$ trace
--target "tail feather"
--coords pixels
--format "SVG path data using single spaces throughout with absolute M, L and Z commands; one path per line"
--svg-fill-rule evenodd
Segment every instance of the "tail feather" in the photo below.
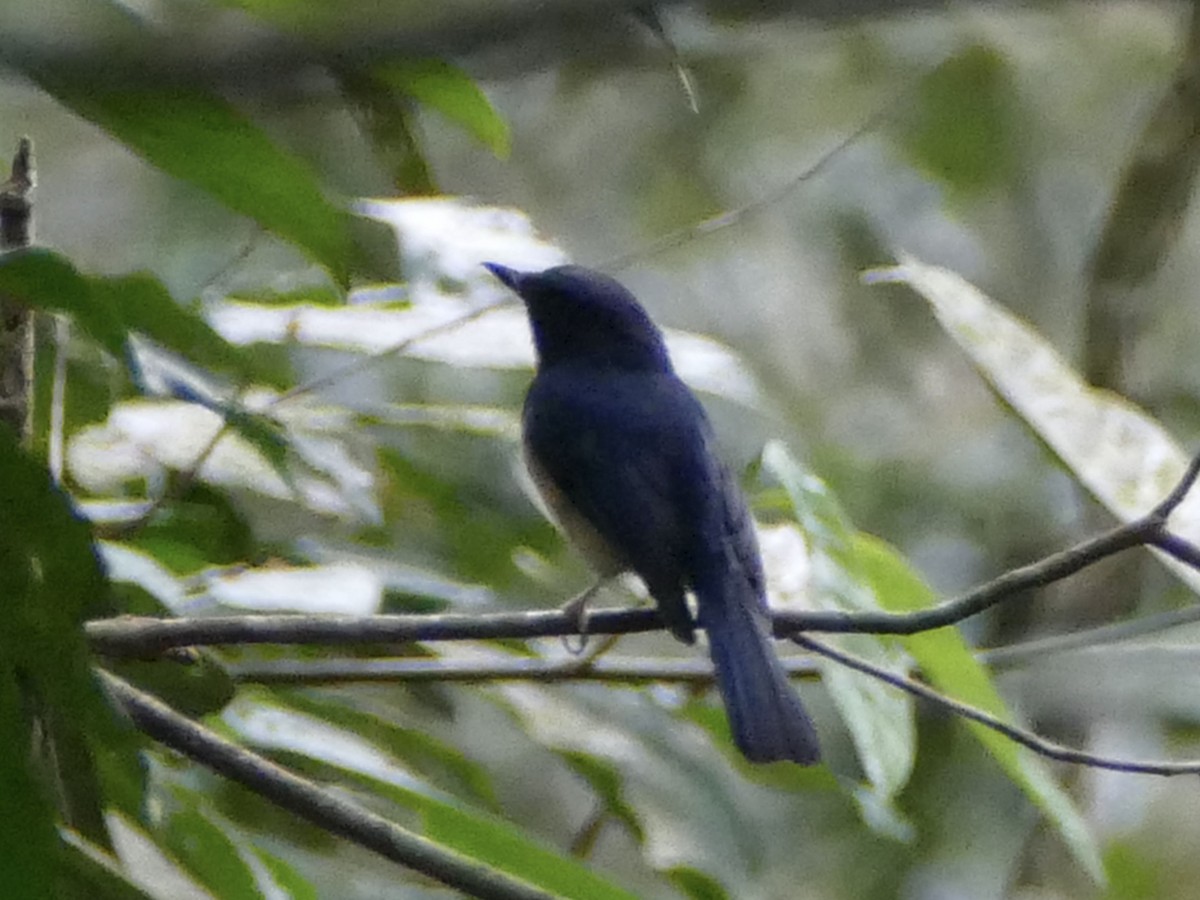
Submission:
M 707 632 L 718 687 L 723 699 L 735 744 L 752 763 L 789 760 L 805 765 L 818 763 L 820 755 L 816 731 L 774 650 L 767 617 L 759 606 L 759 599 L 748 584 L 736 585 L 727 573 L 720 591 L 697 591 L 700 623 Z

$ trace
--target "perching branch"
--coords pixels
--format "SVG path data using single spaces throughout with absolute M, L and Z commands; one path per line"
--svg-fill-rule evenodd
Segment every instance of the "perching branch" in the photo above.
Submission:
M 578 634 L 577 619 L 558 610 L 483 614 L 391 615 L 361 617 L 326 615 L 262 615 L 167 619 L 126 617 L 88 622 L 85 630 L 94 650 L 110 657 L 154 657 L 169 649 L 187 646 L 255 644 L 314 644 L 331 645 L 561 637 Z M 1056 582 L 1118 552 L 1138 546 L 1155 546 L 1200 569 L 1200 551 L 1168 531 L 1168 520 L 1200 476 L 1199 454 L 1167 497 L 1143 517 L 1032 564 L 1015 569 L 967 593 L 928 610 L 911 613 L 816 611 L 775 611 L 774 630 L 778 637 L 789 637 L 799 632 L 913 634 L 957 623 L 1023 591 Z M 588 633 L 592 635 L 649 632 L 663 627 L 654 609 L 598 610 L 588 616 Z
M 888 672 L 801 635 L 799 631 L 909 634 L 953 624 L 1020 592 L 1060 580 L 1100 560 L 1135 546 L 1152 546 L 1200 569 L 1200 549 L 1168 531 L 1168 520 L 1200 476 L 1200 456 L 1196 456 L 1175 488 L 1146 516 L 1035 563 L 1014 570 L 966 594 L 934 608 L 912 614 L 818 612 L 775 614 L 775 632 L 798 644 L 993 729 L 1048 758 L 1123 772 L 1163 775 L 1200 774 L 1200 762 L 1135 762 L 1102 757 L 1054 744 L 893 672 Z M 87 635 L 96 652 L 113 657 L 154 657 L 176 647 L 205 645 L 398 643 L 563 636 L 577 634 L 577 617 L 559 610 L 478 615 L 392 615 L 365 617 L 287 615 L 260 615 L 167 620 L 129 617 L 87 622 Z M 707 664 L 695 661 L 572 658 L 557 662 L 540 659 L 503 659 L 464 663 L 415 659 L 368 659 L 255 663 L 233 664 L 233 675 L 258 682 L 315 684 L 337 681 L 424 680 L 473 682 L 521 679 L 546 682 L 576 680 L 636 682 L 642 680 L 706 683 L 712 676 Z M 651 609 L 597 611 L 588 620 L 589 635 L 643 632 L 662 628 L 656 611 Z M 784 662 L 794 674 L 812 674 L 813 666 L 793 659 Z M 142 730 L 175 747 L 151 728 L 165 727 L 152 715 Z M 203 749 L 192 757 L 228 775 Z M 158 711 L 200 730 L 164 707 Z
M 472 896 L 497 900 L 552 900 L 554 895 L 463 856 L 411 832 L 341 796 L 296 775 L 249 750 L 228 741 L 111 674 L 101 671 L 99 676 L 107 690 L 116 698 L 138 729 L 165 746 L 230 779 L 283 808 L 324 829 L 428 877 Z
M 251 644 L 314 644 L 331 645 L 559 637 L 578 634 L 576 618 L 556 610 L 482 614 L 393 615 L 358 617 L 326 615 L 263 615 L 168 619 L 126 617 L 87 622 L 87 635 L 95 651 L 111 657 L 152 657 L 172 648 L 187 646 Z M 1148 515 L 1030 565 L 1017 568 L 965 594 L 930 609 L 912 613 L 817 611 L 775 611 L 774 628 L 777 637 L 787 637 L 799 632 L 913 634 L 957 623 L 1021 592 L 1058 581 L 1118 552 L 1138 546 L 1157 546 L 1178 556 L 1183 553 L 1178 539 L 1168 533 L 1167 520 L 1200 475 L 1200 456 L 1196 457 L 1175 489 Z M 588 616 L 589 635 L 647 632 L 662 628 L 657 612 L 651 609 L 597 610 Z

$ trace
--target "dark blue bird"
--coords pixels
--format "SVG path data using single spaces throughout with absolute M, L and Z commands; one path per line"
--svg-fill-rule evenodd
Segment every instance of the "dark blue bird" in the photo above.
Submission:
M 662 334 L 629 291 L 606 275 L 573 265 L 526 273 L 488 262 L 486 267 L 525 301 L 539 363 L 524 405 L 523 426 L 526 462 L 541 494 L 563 530 L 603 579 L 630 570 L 643 579 L 667 627 L 681 641 L 693 643 L 693 624 L 685 598 L 690 589 L 697 599 L 698 625 L 706 630 L 717 680 L 737 746 L 751 762 L 789 760 L 808 765 L 820 759 L 816 733 L 773 649 L 763 570 L 753 524 L 740 489 L 716 453 L 713 433 L 702 407 L 673 370 Z

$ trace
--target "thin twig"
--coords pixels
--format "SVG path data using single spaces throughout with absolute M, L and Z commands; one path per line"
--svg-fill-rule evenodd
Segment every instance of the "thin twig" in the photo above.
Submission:
M 899 90 L 854 129 L 839 140 L 799 173 L 763 196 L 700 221 L 674 230 L 637 248 L 595 264 L 595 268 L 611 272 L 620 271 L 637 261 L 652 257 L 701 237 L 732 226 L 749 216 L 761 212 L 786 198 L 802 185 L 819 174 L 838 156 L 904 106 L 903 99 L 914 87 L 915 82 Z
M 484 305 L 447 321 L 427 328 L 377 353 L 336 368 L 328 373 L 284 392 L 271 401 L 271 405 L 279 404 L 318 390 L 369 369 L 382 361 L 405 351 L 417 344 L 452 331 L 499 309 L 514 305 L 518 302 L 514 298 Z
M 57 485 L 62 485 L 65 455 L 65 415 L 69 349 L 71 332 L 69 319 L 65 316 L 55 316 L 53 377 L 51 386 L 50 415 L 48 442 L 48 466 L 53 483 Z
M 1019 727 L 1012 725 L 974 707 L 948 697 L 923 684 L 873 665 L 860 658 L 837 650 L 824 643 L 802 636 L 793 636 L 792 640 L 798 645 L 847 667 L 868 675 L 915 696 L 936 704 L 965 719 L 978 723 L 1003 735 L 1044 757 L 1064 762 L 1127 773 L 1166 776 L 1200 774 L 1200 761 L 1130 761 L 1101 756 L 1070 748 L 1047 740 Z
M 1010 668 L 1055 654 L 1094 648 L 1123 642 L 1162 632 L 1200 621 L 1200 604 L 1184 608 L 1130 619 L 1080 631 L 1054 635 L 1005 646 L 980 650 L 975 656 L 981 663 L 993 669 Z
M 603 682 L 633 685 L 648 683 L 674 683 L 707 686 L 714 680 L 712 664 L 702 659 L 667 659 L 655 657 L 608 657 L 587 661 L 518 657 L 483 660 L 450 660 L 401 658 L 281 659 L 230 662 L 225 667 L 232 677 L 240 683 L 311 685 L 369 682 L 424 682 L 493 683 L 507 681 L 531 681 L 541 683 L 579 682 Z M 819 671 L 811 660 L 793 656 L 782 659 L 786 670 L 795 677 L 815 677 Z
M 171 709 L 160 701 L 103 670 L 99 674 L 105 686 L 125 710 L 138 729 L 165 746 L 222 775 L 317 826 L 470 896 L 500 900 L 550 900 L 553 895 L 421 837 L 337 794 L 327 790 L 222 737 Z

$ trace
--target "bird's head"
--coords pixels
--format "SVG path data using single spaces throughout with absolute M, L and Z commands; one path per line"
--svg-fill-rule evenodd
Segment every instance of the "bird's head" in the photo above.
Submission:
M 564 362 L 595 363 L 628 370 L 670 372 L 671 368 L 662 333 L 630 292 L 609 276 L 579 266 L 564 265 L 537 272 L 522 272 L 494 263 L 484 263 L 485 267 L 523 300 L 529 316 L 540 365 L 544 368 Z

